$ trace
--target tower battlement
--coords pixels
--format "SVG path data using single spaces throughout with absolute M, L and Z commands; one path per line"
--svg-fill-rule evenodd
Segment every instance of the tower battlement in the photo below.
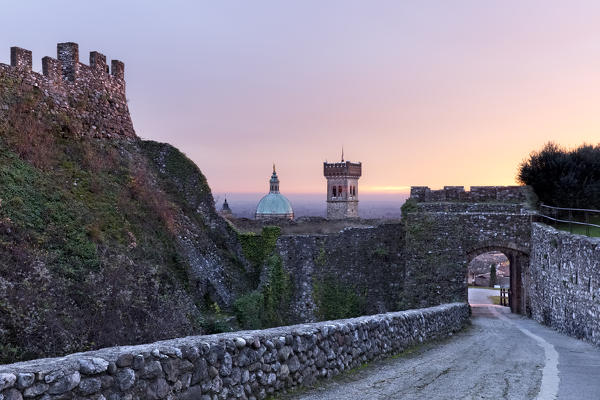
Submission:
M 32 71 L 32 51 L 18 47 L 10 47 L 10 65 L 0 63 L 0 85 L 18 85 L 18 95 L 25 95 L 27 91 L 43 93 L 45 105 L 50 109 L 66 113 L 69 118 L 75 118 L 81 125 L 80 135 L 103 136 L 107 137 L 120 136 L 134 137 L 135 134 L 129 113 L 125 91 L 124 63 L 118 60 L 112 60 L 109 70 L 106 55 L 93 50 L 89 56 L 89 66 L 79 61 L 79 47 L 77 43 L 67 42 L 57 44 L 57 58 L 42 57 L 42 74 Z
M 356 163 L 353 163 L 349 161 L 344 162 L 330 163 L 324 162 L 324 177 L 338 177 L 343 176 L 354 177 L 359 178 L 362 174 L 362 165 L 360 162 Z

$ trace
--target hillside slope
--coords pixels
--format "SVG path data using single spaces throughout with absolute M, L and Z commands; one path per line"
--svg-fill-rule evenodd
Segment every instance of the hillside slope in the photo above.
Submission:
M 77 119 L 52 108 L 52 100 L 34 87 L 24 87 L 16 79 L 5 79 L 0 75 L 0 335 L 0 363 L 56 355 L 108 346 L 140 343 L 210 331 L 213 313 L 231 306 L 236 296 L 249 290 L 248 268 L 235 232 L 215 211 L 213 199 L 205 178 L 193 163 L 172 146 L 130 137 L 112 138 L 90 137 L 82 133 Z M 84 104 L 78 112 L 87 113 Z

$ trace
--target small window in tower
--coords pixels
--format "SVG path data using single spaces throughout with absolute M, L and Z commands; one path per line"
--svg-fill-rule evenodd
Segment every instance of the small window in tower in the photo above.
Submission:
M 339 196 L 342 196 L 342 186 L 338 186 L 338 190 Z
M 333 197 L 334 197 L 338 196 L 337 195 L 336 187 L 334 185 L 333 189 L 333 193 L 332 191 Z

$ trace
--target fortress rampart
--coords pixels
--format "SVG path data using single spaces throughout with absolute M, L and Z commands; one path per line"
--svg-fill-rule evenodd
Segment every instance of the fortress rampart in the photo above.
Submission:
M 522 203 L 528 199 L 528 194 L 531 189 L 526 186 L 471 186 L 469 191 L 465 191 L 464 186 L 444 186 L 444 188 L 439 190 L 432 190 L 426 186 L 412 186 L 410 197 L 420 202 L 474 202 L 472 203 L 482 202 Z
M 127 104 L 124 75 L 124 63 L 118 60 L 112 60 L 110 70 L 105 55 L 95 51 L 90 53 L 89 66 L 79 62 L 79 48 L 77 43 L 68 42 L 57 44 L 57 58 L 46 57 L 42 59 L 42 74 L 32 71 L 32 51 L 13 46 L 10 50 L 10 65 L 0 63 L 0 117 L 10 118 L 10 112 L 23 111 L 23 106 L 35 101 L 30 108 L 50 117 L 60 129 L 70 121 L 76 124 L 70 127 L 67 133 L 77 136 L 106 137 L 136 137 Z

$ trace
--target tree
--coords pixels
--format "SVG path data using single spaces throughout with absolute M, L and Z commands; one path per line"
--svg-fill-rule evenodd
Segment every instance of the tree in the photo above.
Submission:
M 518 174 L 518 181 L 523 184 L 531 186 L 542 203 L 553 206 L 577 208 L 593 208 L 600 209 L 600 144 L 595 146 L 584 144 L 574 149 L 569 150 L 549 141 L 540 151 L 533 151 L 527 159 L 520 164 Z
M 496 264 L 493 264 L 493 262 L 490 266 L 490 273 L 489 286 L 492 287 L 497 284 L 496 268 Z

